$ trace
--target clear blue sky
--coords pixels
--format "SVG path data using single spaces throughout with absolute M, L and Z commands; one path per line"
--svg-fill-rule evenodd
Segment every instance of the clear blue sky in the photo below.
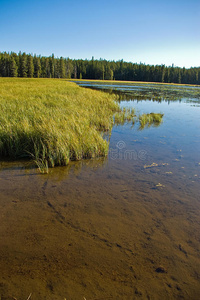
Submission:
M 108 60 L 120 60 L 150 64 L 164 64 L 168 66 L 172 64 L 182 67 L 200 66 L 200 0 L 124 0 L 120 1 L 116 0 L 104 0 L 100 1 L 84 0 L 0 0 L 0 51 L 13 51 L 18 53 L 20 51 L 34 54 L 48 56 L 54 53 L 56 57 L 60 56 L 74 58 L 91 59 L 93 55 L 95 59 L 104 58 Z

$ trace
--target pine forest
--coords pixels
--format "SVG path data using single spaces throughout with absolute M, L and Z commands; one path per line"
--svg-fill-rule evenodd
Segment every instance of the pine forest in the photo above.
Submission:
M 156 65 L 150 65 L 127 62 L 122 60 L 116 61 L 110 61 L 103 59 L 96 60 L 93 56 L 91 60 L 63 58 L 65 57 L 56 58 L 53 54 L 48 57 L 29 54 L 20 52 L 17 54 L 13 52 L 0 52 L 0 77 L 17 77 L 40 78 L 51 78 L 84 79 L 107 80 L 138 81 L 186 84 L 191 84 L 200 85 L 200 67 L 182 68 L 174 66 Z

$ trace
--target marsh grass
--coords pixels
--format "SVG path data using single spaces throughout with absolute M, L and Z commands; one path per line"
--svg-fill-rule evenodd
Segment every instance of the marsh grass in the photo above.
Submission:
M 131 121 L 133 125 L 135 123 L 135 119 L 136 115 L 135 114 L 135 110 L 132 108 L 121 108 L 123 109 L 119 109 L 114 115 L 114 121 L 115 125 L 122 125 L 127 122 L 130 123 Z
M 112 128 L 113 122 L 113 113 L 120 109 L 111 95 L 102 92 L 82 88 L 73 83 L 63 80 L 47 79 L 0 78 L 0 158 L 8 157 L 12 159 L 24 158 L 26 157 L 34 159 L 41 172 L 48 173 L 48 167 L 53 167 L 57 165 L 67 165 L 70 160 L 79 160 L 83 158 L 90 158 L 100 156 L 105 156 L 108 152 L 108 143 L 103 137 L 103 132 L 108 131 Z
M 143 114 L 139 116 L 140 128 L 141 129 L 142 129 L 146 126 L 150 127 L 151 125 L 158 126 L 159 126 L 162 121 L 162 119 L 164 115 L 165 114 L 157 113 L 152 113 L 148 114 Z
M 114 124 L 117 125 L 123 125 L 126 123 L 132 123 L 133 126 L 138 120 L 140 125 L 139 129 L 141 130 L 147 127 L 154 126 L 158 126 L 161 124 L 163 116 L 163 114 L 159 113 L 154 113 L 144 114 L 137 116 L 136 117 L 135 110 L 132 108 L 121 108 L 123 109 L 119 109 L 114 115 Z

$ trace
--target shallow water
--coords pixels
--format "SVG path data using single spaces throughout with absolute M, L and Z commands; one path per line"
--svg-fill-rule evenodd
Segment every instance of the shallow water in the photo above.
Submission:
M 140 93 L 139 101 L 133 94 L 124 96 L 125 101 L 119 102 L 122 107 L 135 107 L 137 113 L 164 112 L 163 123 L 158 127 L 151 127 L 140 130 L 137 122 L 133 127 L 129 124 L 113 127 L 108 158 L 72 162 L 68 167 L 58 167 L 50 170 L 50 174 L 42 175 L 28 162 L 0 162 L 0 169 L 0 291 L 1 299 L 27 299 L 31 293 L 31 299 L 88 299 L 200 299 L 200 199 L 199 195 L 200 167 L 200 101 L 197 96 L 186 97 L 182 91 L 178 94 L 178 101 L 169 101 L 171 90 L 165 101 L 141 100 L 143 86 L 139 85 Z M 123 83 L 123 93 L 127 86 Z M 150 88 L 143 84 L 144 90 Z M 198 94 L 197 87 L 194 94 Z

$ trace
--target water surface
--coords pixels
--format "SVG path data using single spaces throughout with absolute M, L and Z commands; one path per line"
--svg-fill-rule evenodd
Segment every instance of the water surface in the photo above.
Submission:
M 121 107 L 134 107 L 137 113 L 164 113 L 162 125 L 156 127 L 152 126 L 140 130 L 137 121 L 134 126 L 127 124 L 113 127 L 110 139 L 109 157 L 70 163 L 68 167 L 58 167 L 50 170 L 49 174 L 41 175 L 30 162 L 0 162 L 0 169 L 0 291 L 1 299 L 27 299 L 31 292 L 31 299 L 90 299 L 200 299 L 200 202 L 199 193 L 200 171 L 200 104 L 199 88 L 161 85 L 129 84 L 115 84 L 111 90 L 121 90 Z M 95 88 L 108 88 L 97 84 Z

